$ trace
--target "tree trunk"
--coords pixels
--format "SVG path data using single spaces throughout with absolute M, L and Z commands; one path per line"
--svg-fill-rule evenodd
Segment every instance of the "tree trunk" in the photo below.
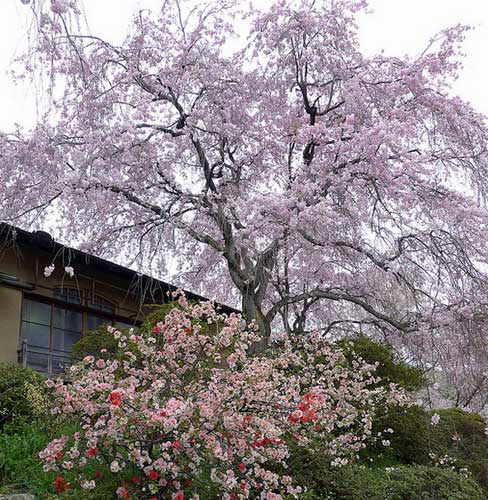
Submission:
M 268 345 L 271 332 L 271 327 L 270 323 L 262 312 L 261 308 L 261 304 L 259 304 L 255 293 L 248 288 L 242 291 L 242 313 L 247 325 L 251 324 L 253 321 L 257 324 L 260 338 L 260 340 L 253 345 L 251 351 L 256 352 L 264 350 Z

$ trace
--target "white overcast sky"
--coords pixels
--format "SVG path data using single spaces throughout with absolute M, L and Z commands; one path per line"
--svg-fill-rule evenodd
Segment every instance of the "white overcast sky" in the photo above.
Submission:
M 488 59 L 486 52 L 488 45 L 488 0 L 370 0 L 370 14 L 360 16 L 360 38 L 363 50 L 368 56 L 384 49 L 386 54 L 402 55 L 406 53 L 416 53 L 424 48 L 430 37 L 442 29 L 459 23 L 468 24 L 476 28 L 469 32 L 463 48 L 466 55 L 464 70 L 455 85 L 454 91 L 468 101 L 478 110 L 488 116 Z M 8 74 L 12 59 L 21 53 L 25 46 L 29 8 L 19 0 L 0 0 L 0 131 L 10 131 L 16 122 L 30 128 L 36 120 L 35 89 L 30 85 L 19 87 L 13 85 Z M 117 42 L 123 38 L 132 13 L 142 8 L 155 8 L 162 0 L 81 0 L 92 33 Z

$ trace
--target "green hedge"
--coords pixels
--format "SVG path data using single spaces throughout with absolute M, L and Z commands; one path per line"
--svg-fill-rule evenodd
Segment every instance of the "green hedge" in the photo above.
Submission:
M 86 332 L 79 341 L 72 345 L 71 354 L 72 361 L 77 361 L 82 359 L 86 356 L 90 355 L 96 358 L 110 359 L 115 356 L 117 349 L 117 342 L 114 338 L 113 334 L 109 333 L 107 329 L 107 325 L 103 325 L 93 331 Z
M 352 466 L 327 470 L 315 478 L 313 490 L 301 496 L 302 500 L 487 500 L 478 484 L 472 479 L 448 469 L 422 466 L 402 466 L 391 468 L 372 469 L 356 466 Z
M 440 457 L 448 455 L 454 460 L 457 467 L 467 467 L 479 484 L 488 492 L 488 437 L 485 432 L 486 426 L 485 420 L 478 413 L 469 413 L 456 408 L 435 411 L 440 417 L 440 422 L 435 426 L 430 426 L 430 443 L 431 451 Z
M 108 500 L 113 498 L 113 492 L 121 482 L 121 478 L 113 475 L 108 469 L 108 465 L 96 463 L 86 469 L 85 479 L 92 479 L 101 474 L 101 479 L 97 479 L 98 486 L 96 490 L 92 491 L 82 489 L 79 485 L 79 477 L 76 471 L 65 470 L 60 475 L 73 485 L 71 489 L 63 493 L 58 493 L 53 485 L 53 481 L 59 473 L 54 471 L 44 472 L 42 462 L 37 455 L 55 435 L 69 434 L 78 429 L 76 423 L 65 423 L 50 431 L 44 422 L 38 421 L 28 422 L 24 420 L 18 420 L 5 426 L 0 434 L 0 497 L 4 494 L 23 492 L 28 492 L 34 495 L 36 499 L 49 500 Z
M 376 342 L 365 336 L 358 336 L 353 338 L 341 340 L 337 344 L 345 354 L 347 359 L 352 361 L 355 356 L 359 356 L 367 362 L 371 364 L 377 364 L 377 368 L 375 374 L 380 377 L 383 384 L 388 383 L 394 383 L 408 391 L 417 391 L 422 388 L 427 384 L 427 378 L 422 370 L 406 363 L 400 359 L 389 345 Z
M 382 434 L 376 443 L 372 444 L 360 453 L 362 463 L 382 466 L 408 464 L 430 465 L 432 461 L 430 455 L 432 451 L 432 434 L 431 415 L 417 404 L 409 407 L 401 407 L 395 406 L 383 408 L 373 421 L 373 431 L 374 435 Z M 382 439 L 390 440 L 390 446 L 386 447 L 381 444 Z M 387 431 L 393 429 L 393 434 Z
M 361 463 L 368 465 L 378 466 L 407 464 L 430 465 L 446 460 L 458 470 L 467 468 L 475 480 L 488 492 L 488 437 L 485 431 L 486 425 L 485 421 L 479 414 L 467 412 L 456 408 L 431 411 L 427 411 L 415 405 L 408 408 L 399 408 L 395 407 L 386 409 L 375 419 L 373 430 L 376 435 L 380 431 L 382 435 L 377 443 L 370 446 L 361 452 Z M 432 417 L 436 412 L 441 419 L 437 425 L 432 424 Z M 380 444 L 383 437 L 390 441 L 391 446 L 386 448 Z M 390 428 L 395 431 L 391 434 L 385 431 Z
M 43 472 L 41 462 L 37 454 L 45 447 L 49 440 L 43 425 L 39 422 L 17 421 L 5 426 L 0 434 L 0 493 L 30 490 L 34 492 L 49 491 L 51 487 L 52 476 Z

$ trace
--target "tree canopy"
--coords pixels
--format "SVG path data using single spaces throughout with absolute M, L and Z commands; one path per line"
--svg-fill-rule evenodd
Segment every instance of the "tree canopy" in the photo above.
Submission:
M 461 65 L 460 46 L 467 28 L 459 25 L 435 35 L 417 57 L 363 56 L 357 38 L 356 16 L 367 4 L 357 0 L 296 0 L 272 2 L 266 9 L 255 9 L 242 2 L 190 2 L 163 0 L 159 12 L 137 12 L 122 44 L 115 45 L 85 30 L 77 0 L 53 0 L 35 5 L 37 40 L 25 58 L 21 77 L 43 74 L 52 91 L 52 105 L 32 131 L 1 134 L 0 177 L 9 180 L 0 187 L 0 219 L 26 225 L 62 218 L 62 237 L 102 256 L 132 255 L 133 262 L 166 273 L 169 253 L 177 260 L 183 283 L 224 302 L 239 302 L 246 319 L 258 321 L 263 343 L 268 343 L 273 322 L 282 322 L 285 332 L 299 334 L 316 326 L 333 335 L 353 329 L 409 341 L 409 350 L 423 352 L 425 345 L 441 337 L 451 346 L 481 344 L 486 327 L 486 266 L 488 234 L 486 199 L 488 188 L 486 119 L 449 91 Z M 430 367 L 438 357 L 431 349 L 421 362 Z M 451 355 L 443 351 L 446 368 Z

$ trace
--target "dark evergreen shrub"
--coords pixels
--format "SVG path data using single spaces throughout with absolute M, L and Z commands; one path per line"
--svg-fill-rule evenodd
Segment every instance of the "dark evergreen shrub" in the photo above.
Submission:
M 337 344 L 343 351 L 351 362 L 354 356 L 358 356 L 371 364 L 378 364 L 376 373 L 381 379 L 383 383 L 394 383 L 408 391 L 412 392 L 420 389 L 426 385 L 427 381 L 426 377 L 421 369 L 410 365 L 399 359 L 391 347 L 385 344 L 376 342 L 365 336 L 359 336 L 354 338 L 341 340 Z
M 481 489 L 473 479 L 449 469 L 423 466 L 401 466 L 390 468 L 380 468 L 372 469 L 356 466 L 348 466 L 339 468 L 332 468 L 322 472 L 316 478 L 309 493 L 303 495 L 301 500 L 487 500 Z

